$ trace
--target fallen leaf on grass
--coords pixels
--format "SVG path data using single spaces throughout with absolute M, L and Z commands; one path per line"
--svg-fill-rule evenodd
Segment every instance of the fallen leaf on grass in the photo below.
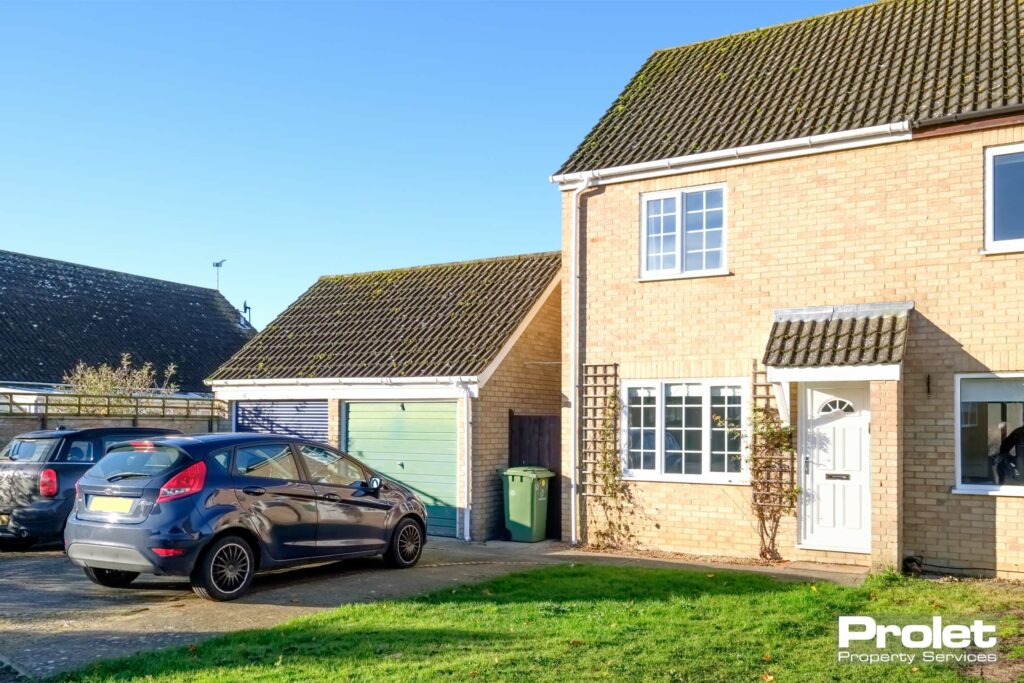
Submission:
M 768 662 L 772 661 L 772 656 L 768 654 L 762 656 L 762 660 L 766 662 Z
M 774 676 L 770 673 L 769 672 L 765 672 L 761 675 L 760 680 L 767 682 L 766 683 L 770 682 L 774 680 Z

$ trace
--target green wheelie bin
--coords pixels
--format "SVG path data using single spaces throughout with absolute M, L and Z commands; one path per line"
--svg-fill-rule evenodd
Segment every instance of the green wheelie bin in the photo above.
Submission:
M 547 519 L 549 481 L 555 474 L 549 469 L 533 466 L 512 467 L 502 472 L 505 510 L 505 525 L 510 535 L 511 540 L 521 542 L 538 542 L 545 538 Z

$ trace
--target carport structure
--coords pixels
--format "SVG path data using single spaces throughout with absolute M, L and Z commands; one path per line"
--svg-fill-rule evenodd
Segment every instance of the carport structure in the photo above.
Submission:
M 218 399 L 231 401 L 233 427 L 240 431 L 291 434 L 331 443 L 418 492 L 429 510 L 429 533 L 477 541 L 498 536 L 503 525 L 500 471 L 507 464 L 511 415 L 558 416 L 560 409 L 560 254 L 551 252 L 321 278 L 207 380 Z

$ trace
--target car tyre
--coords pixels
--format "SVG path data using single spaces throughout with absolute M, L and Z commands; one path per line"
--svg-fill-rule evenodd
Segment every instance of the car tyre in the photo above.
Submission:
M 34 544 L 35 540 L 34 538 L 9 538 L 0 540 L 0 551 L 21 551 L 26 550 Z
M 228 601 L 236 599 L 248 591 L 256 570 L 254 553 L 248 542 L 239 536 L 228 535 L 215 540 L 204 553 L 191 575 L 191 583 L 194 593 L 205 599 L 215 601 Z
M 102 586 L 112 588 L 124 588 L 131 584 L 139 575 L 137 572 L 133 572 L 100 568 L 84 567 L 83 569 L 86 576 L 95 583 Z
M 397 568 L 409 568 L 415 565 L 421 557 L 424 538 L 424 532 L 419 523 L 410 518 L 405 518 L 398 523 L 392 535 L 391 543 L 384 555 L 386 562 L 391 566 Z

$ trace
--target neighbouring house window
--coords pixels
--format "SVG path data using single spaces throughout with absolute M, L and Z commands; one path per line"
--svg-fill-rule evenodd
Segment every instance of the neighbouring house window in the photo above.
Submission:
M 1016 377 L 959 377 L 959 384 L 959 480 L 958 485 L 964 488 L 978 487 L 990 490 L 1005 487 L 1024 487 L 1024 375 Z
M 623 382 L 624 476 L 628 478 L 661 479 L 668 481 L 729 482 L 741 483 L 744 470 L 743 438 L 746 386 L 743 379 L 720 380 L 670 380 Z
M 1024 251 L 1024 143 L 986 149 L 985 226 L 985 249 L 991 251 Z
M 642 275 L 648 277 L 721 274 L 725 271 L 725 187 L 720 185 L 645 194 L 642 198 L 643 212 Z

